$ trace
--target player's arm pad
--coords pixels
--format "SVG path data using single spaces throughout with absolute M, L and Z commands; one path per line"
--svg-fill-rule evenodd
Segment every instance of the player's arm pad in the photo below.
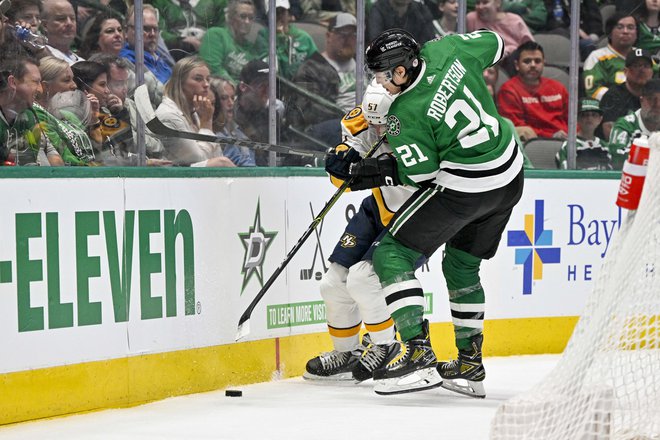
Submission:
M 402 184 L 398 177 L 396 158 L 392 155 L 387 153 L 383 153 L 377 157 L 364 159 L 351 165 L 349 172 L 353 180 L 349 187 L 352 191 L 385 186 L 392 186 Z
M 351 164 L 357 162 L 361 159 L 359 152 L 345 144 L 341 143 L 334 148 L 330 149 L 326 155 L 325 160 L 325 170 L 332 176 L 342 180 L 346 180 L 350 177 L 349 170 Z

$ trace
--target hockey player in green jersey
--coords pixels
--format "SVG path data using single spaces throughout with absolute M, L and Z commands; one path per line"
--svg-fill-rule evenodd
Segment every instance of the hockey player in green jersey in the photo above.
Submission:
M 421 48 L 411 35 L 399 28 L 382 32 L 366 49 L 365 62 L 378 81 L 392 93 L 400 93 L 389 111 L 387 137 L 394 155 L 362 160 L 351 165 L 350 173 L 354 178 L 351 190 L 398 183 L 420 188 L 397 212 L 374 254 L 373 263 L 385 292 L 387 304 L 402 339 L 398 352 L 384 368 L 374 371 L 375 391 L 380 394 L 394 394 L 427 389 L 439 386 L 474 397 L 485 397 L 482 381 L 486 377 L 481 357 L 485 297 L 479 276 L 480 260 L 493 257 L 513 208 L 521 196 L 523 185 L 523 157 L 514 139 L 511 127 L 499 115 L 482 77 L 483 70 L 499 61 L 503 55 L 504 43 L 498 34 L 488 31 L 453 35 L 428 42 Z M 458 360 L 438 363 L 431 347 L 428 321 L 423 319 L 424 299 L 422 286 L 414 274 L 414 262 L 421 256 L 429 257 L 445 243 L 442 267 L 447 284 L 458 355 Z

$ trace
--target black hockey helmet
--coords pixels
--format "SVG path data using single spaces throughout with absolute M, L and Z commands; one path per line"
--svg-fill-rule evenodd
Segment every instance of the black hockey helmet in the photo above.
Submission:
M 370 43 L 365 52 L 365 59 L 366 67 L 372 72 L 381 72 L 390 71 L 400 65 L 405 67 L 407 71 L 411 70 L 418 65 L 416 61 L 420 51 L 420 45 L 410 33 L 402 29 L 394 28 L 383 32 Z

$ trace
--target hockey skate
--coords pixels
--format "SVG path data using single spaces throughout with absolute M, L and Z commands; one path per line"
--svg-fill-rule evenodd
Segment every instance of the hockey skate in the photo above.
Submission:
M 368 333 L 363 336 L 362 344 L 366 347 L 353 370 L 353 376 L 358 383 L 372 378 L 375 370 L 383 367 L 395 356 L 398 351 L 398 340 L 388 344 L 373 344 Z
M 374 390 L 377 394 L 384 395 L 399 394 L 427 390 L 440 386 L 442 382 L 437 370 L 437 360 L 430 343 L 428 325 L 428 321 L 424 320 L 422 333 L 416 337 L 406 342 L 395 342 L 393 353 L 390 361 L 382 368 L 375 370 L 373 376 L 376 384 Z
M 353 374 L 352 372 L 356 365 L 365 348 L 362 344 L 353 350 L 343 352 L 334 350 L 330 352 L 323 353 L 307 362 L 305 372 L 302 377 L 308 380 L 332 382 L 354 382 Z
M 437 369 L 443 380 L 442 387 L 448 390 L 471 397 L 480 398 L 485 398 L 486 394 L 483 384 L 486 375 L 484 367 L 482 363 L 482 353 L 481 349 L 483 341 L 483 335 L 479 334 L 471 338 L 471 347 L 466 350 L 459 350 L 458 359 L 447 362 L 440 362 Z M 466 380 L 467 386 L 457 381 L 457 380 Z

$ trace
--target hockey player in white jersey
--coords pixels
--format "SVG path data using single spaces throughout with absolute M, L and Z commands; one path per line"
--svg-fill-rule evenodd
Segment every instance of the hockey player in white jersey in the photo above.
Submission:
M 319 355 L 308 361 L 303 378 L 314 380 L 347 381 L 362 381 L 371 378 L 374 370 L 383 366 L 394 349 L 395 329 L 382 292 L 380 283 L 371 264 L 372 245 L 384 230 L 394 213 L 413 192 L 412 187 L 399 186 L 374 188 L 371 195 L 362 200 L 360 208 L 350 221 L 329 259 L 330 265 L 321 281 L 320 290 L 325 303 L 328 328 L 334 347 L 333 351 Z M 384 133 L 388 110 L 395 97 L 374 81 L 366 89 L 362 105 L 354 108 L 341 120 L 343 141 L 326 160 L 326 168 L 339 167 L 355 162 L 371 148 Z M 359 334 L 363 322 L 367 332 L 360 345 Z M 391 151 L 385 142 L 374 155 Z M 342 155 L 349 151 L 356 156 L 348 159 Z M 338 179 L 332 178 L 335 185 L 339 186 L 342 182 Z M 333 168 L 334 175 L 340 174 Z

